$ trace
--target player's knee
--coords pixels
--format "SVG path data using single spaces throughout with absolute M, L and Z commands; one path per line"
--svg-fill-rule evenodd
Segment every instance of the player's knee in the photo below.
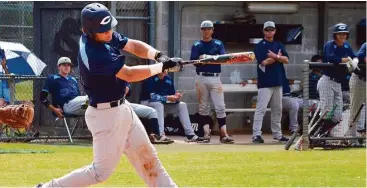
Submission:
M 160 102 L 150 102 L 149 105 L 157 111 L 162 110 L 163 110 L 164 107 L 162 103 Z
M 157 113 L 157 111 L 155 109 L 151 108 L 151 112 L 150 110 L 148 117 L 150 119 L 154 118 L 158 118 Z
M 180 109 L 183 108 L 187 108 L 187 106 L 185 102 L 181 102 L 178 104 Z
M 218 118 L 222 118 L 226 117 L 225 109 L 225 105 L 220 105 L 215 108 L 216 114 Z
M 99 167 L 96 165 L 94 165 L 94 169 L 93 169 L 95 173 L 95 178 L 98 183 L 104 182 L 107 181 L 112 174 L 113 172 L 113 168 L 103 168 Z

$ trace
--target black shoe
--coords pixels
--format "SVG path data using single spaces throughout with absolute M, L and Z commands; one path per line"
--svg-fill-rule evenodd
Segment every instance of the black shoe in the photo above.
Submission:
M 41 183 L 39 184 L 38 184 L 33 188 L 40 188 L 44 185 Z
M 252 142 L 255 143 L 264 143 L 264 141 L 262 137 L 260 136 L 257 136 L 253 137 L 253 138 Z
M 225 136 L 220 138 L 220 142 L 226 144 L 233 144 L 234 142 L 234 140 L 229 136 Z
M 288 142 L 289 139 L 283 136 L 280 137 L 282 138 L 272 138 L 275 140 L 281 142 Z
M 154 144 L 170 144 L 174 143 L 174 141 L 164 135 L 160 136 L 158 136 L 154 134 L 152 134 L 151 136 L 150 134 L 150 139 L 153 145 Z

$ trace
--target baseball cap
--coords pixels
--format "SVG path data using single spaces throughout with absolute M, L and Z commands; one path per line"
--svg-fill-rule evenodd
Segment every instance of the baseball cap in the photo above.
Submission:
M 59 58 L 57 65 L 58 66 L 62 64 L 72 64 L 70 58 L 66 57 L 63 57 Z
M 271 21 L 268 21 L 264 23 L 264 27 L 263 28 L 264 30 L 269 27 L 275 28 L 275 23 Z
M 209 20 L 206 20 L 202 22 L 200 28 L 213 28 L 214 26 L 213 27 L 213 22 Z

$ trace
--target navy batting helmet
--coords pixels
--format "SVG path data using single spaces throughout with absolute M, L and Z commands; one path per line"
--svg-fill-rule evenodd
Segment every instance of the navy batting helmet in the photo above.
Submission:
M 349 33 L 348 28 L 349 27 L 345 24 L 343 23 L 339 23 L 335 25 L 334 28 L 333 33 Z
M 103 5 L 99 3 L 93 3 L 86 5 L 83 9 L 81 13 L 81 21 L 82 27 L 87 34 L 102 33 L 107 31 L 116 26 L 118 22 L 117 21 L 112 15 L 108 8 Z

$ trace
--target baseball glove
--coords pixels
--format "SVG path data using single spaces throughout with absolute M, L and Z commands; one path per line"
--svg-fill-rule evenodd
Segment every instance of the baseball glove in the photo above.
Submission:
M 3 107 L 0 108 L 0 123 L 4 123 L 10 127 L 18 129 L 21 128 L 28 128 L 31 124 L 33 120 L 34 114 L 34 107 L 32 103 L 23 103 L 25 104 L 15 105 L 10 105 Z

